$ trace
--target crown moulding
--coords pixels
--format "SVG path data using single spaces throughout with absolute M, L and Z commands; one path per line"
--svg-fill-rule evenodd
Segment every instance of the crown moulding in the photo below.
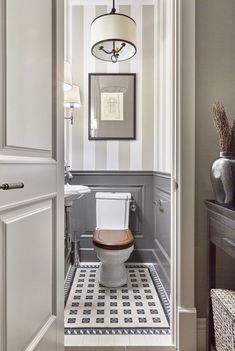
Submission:
M 68 0 L 69 5 L 75 6 L 78 5 L 90 6 L 92 5 L 96 6 L 99 5 L 103 5 L 112 7 L 112 1 L 110 0 Z M 158 1 L 156 0 L 117 0 L 117 5 L 155 5 Z

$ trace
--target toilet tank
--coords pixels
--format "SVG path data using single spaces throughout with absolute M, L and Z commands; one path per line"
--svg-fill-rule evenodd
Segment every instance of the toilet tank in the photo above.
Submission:
M 96 192 L 96 227 L 100 229 L 128 229 L 129 223 L 129 211 L 131 195 L 130 193 L 112 192 L 114 193 L 106 192 Z

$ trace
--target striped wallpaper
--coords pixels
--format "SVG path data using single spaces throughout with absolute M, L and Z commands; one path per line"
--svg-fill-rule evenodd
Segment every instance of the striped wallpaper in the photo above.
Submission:
M 154 54 L 155 60 L 154 97 L 155 95 L 154 112 L 155 117 L 154 132 L 154 170 L 157 171 L 171 173 L 172 141 L 173 140 L 172 133 L 172 96 L 173 92 L 172 85 L 173 64 L 172 57 L 173 43 L 171 23 L 173 23 L 172 19 L 173 13 L 171 6 L 171 1 L 165 0 L 156 0 L 155 10 L 154 31 L 156 40 L 155 43 L 155 50 Z
M 67 58 L 72 64 L 73 83 L 80 86 L 82 107 L 76 110 L 74 116 L 74 123 L 72 127 L 66 121 L 66 159 L 73 170 L 156 170 L 169 173 L 170 157 L 166 155 L 166 144 L 170 145 L 169 132 L 166 127 L 166 109 L 167 99 L 165 98 L 166 84 L 160 83 L 159 79 L 166 79 L 167 69 L 160 70 L 165 62 L 167 52 L 166 43 L 163 37 L 165 27 L 163 21 L 159 19 L 159 10 L 165 12 L 164 4 L 167 0 L 160 0 L 156 5 L 143 5 L 135 2 L 131 5 L 123 5 L 117 6 L 117 11 L 132 16 L 137 24 L 137 54 L 131 60 L 116 64 L 103 62 L 95 59 L 90 52 L 90 24 L 95 17 L 111 10 L 103 5 L 95 5 L 95 1 L 91 4 L 73 5 L 68 8 L 67 20 Z M 137 95 L 136 118 L 137 136 L 135 141 L 122 140 L 88 141 L 88 73 L 137 73 Z M 160 95 L 159 88 L 164 90 Z M 158 49 L 163 51 L 160 56 Z M 162 39 L 158 35 L 162 35 Z

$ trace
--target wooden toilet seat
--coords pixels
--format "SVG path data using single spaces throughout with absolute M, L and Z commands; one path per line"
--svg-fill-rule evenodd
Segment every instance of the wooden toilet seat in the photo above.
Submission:
M 103 249 L 114 250 L 120 250 L 128 248 L 132 246 L 134 242 L 134 238 L 132 232 L 128 229 L 116 230 L 102 229 L 96 229 L 93 235 L 93 243 L 94 245 Z

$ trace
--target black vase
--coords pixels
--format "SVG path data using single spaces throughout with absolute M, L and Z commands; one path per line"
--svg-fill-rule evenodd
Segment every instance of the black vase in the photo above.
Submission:
M 235 153 L 229 152 L 220 152 L 220 158 L 216 159 L 213 163 L 211 169 L 211 180 L 216 202 L 217 203 L 222 205 L 233 206 L 235 205 Z

